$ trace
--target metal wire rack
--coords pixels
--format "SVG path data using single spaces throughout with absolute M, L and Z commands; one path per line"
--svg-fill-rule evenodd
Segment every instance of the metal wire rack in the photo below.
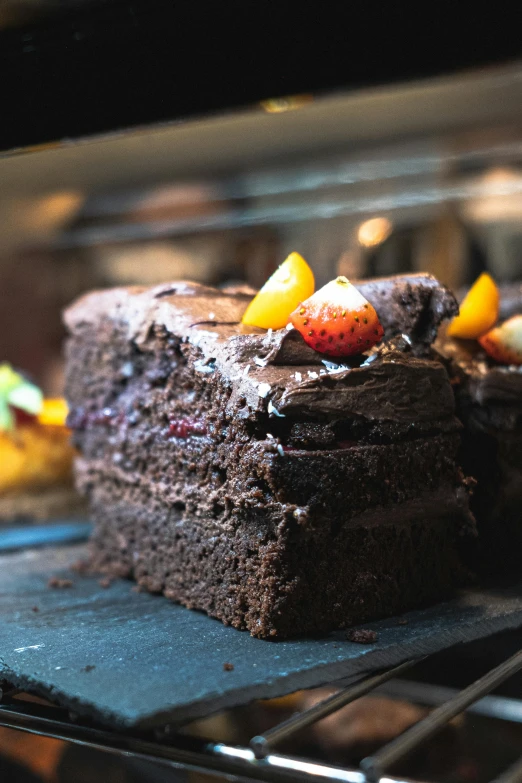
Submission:
M 348 783 L 397 783 L 402 779 L 388 775 L 390 768 L 420 746 L 445 726 L 457 715 L 467 710 L 484 715 L 522 722 L 522 700 L 488 695 L 498 686 L 522 668 L 521 650 L 460 691 L 397 679 L 418 661 L 409 661 L 348 686 L 307 709 L 294 715 L 259 736 L 253 737 L 248 748 L 213 742 L 173 731 L 167 727 L 150 738 L 134 734 L 105 730 L 82 724 L 64 708 L 21 700 L 18 689 L 6 688 L 0 692 L 0 726 L 74 743 L 115 754 L 121 754 L 178 768 L 228 777 L 266 781 L 313 781 L 318 779 Z M 278 754 L 275 749 L 280 743 L 363 696 L 375 692 L 393 694 L 436 705 L 430 713 L 399 736 L 362 761 L 359 769 L 342 768 L 302 758 Z M 522 779 L 522 757 L 506 771 L 493 783 L 519 783 Z

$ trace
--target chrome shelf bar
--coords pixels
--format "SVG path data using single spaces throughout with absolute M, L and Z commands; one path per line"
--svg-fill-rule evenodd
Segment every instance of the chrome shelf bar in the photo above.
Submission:
M 378 751 L 374 756 L 364 759 L 361 763 L 361 767 L 369 781 L 378 781 L 392 764 L 401 759 L 438 731 L 453 718 L 462 712 L 469 706 L 487 694 L 509 677 L 522 668 L 522 651 L 519 652 L 472 684 L 452 698 L 435 709 L 430 715 L 407 730 L 401 735 Z
M 390 698 L 425 706 L 437 706 L 453 698 L 459 691 L 454 688 L 407 680 L 397 680 L 393 679 L 375 689 L 375 694 L 382 695 Z M 488 695 L 468 707 L 466 712 L 513 723 L 522 723 L 522 700 L 503 696 Z
M 250 746 L 259 760 L 266 757 L 273 746 L 304 728 L 320 720 L 370 692 L 380 685 L 408 670 L 416 661 L 408 661 L 398 666 L 379 674 L 358 682 L 348 687 L 318 703 L 309 709 L 296 714 L 262 735 L 254 737 L 250 742 Z
M 364 775 L 361 771 L 341 768 L 293 757 L 272 754 L 261 760 L 257 760 L 252 750 L 180 735 L 169 735 L 169 744 L 144 740 L 138 737 L 106 731 L 47 717 L 41 714 L 42 709 L 25 703 L 0 705 L 0 726 L 73 743 L 114 754 L 132 756 L 139 759 L 178 768 L 188 769 L 221 776 L 278 783 L 298 783 L 325 780 L 337 783 L 364 783 Z M 403 783 L 396 778 L 387 778 L 384 783 Z M 52 713 L 58 712 L 54 707 L 48 707 Z

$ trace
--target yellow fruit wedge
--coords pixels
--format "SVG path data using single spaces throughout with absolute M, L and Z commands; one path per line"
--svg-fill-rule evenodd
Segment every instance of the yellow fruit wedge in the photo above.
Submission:
M 48 398 L 43 401 L 41 412 L 37 416 L 39 423 L 43 425 L 54 426 L 65 426 L 68 411 L 67 404 L 63 398 Z
M 499 306 L 499 294 L 497 286 L 489 274 L 483 273 L 477 279 L 461 303 L 459 315 L 454 318 L 449 325 L 447 331 L 449 336 L 465 339 L 476 339 L 490 330 L 498 320 Z
M 245 312 L 242 319 L 242 324 L 268 329 L 276 329 L 283 328 L 287 325 L 290 315 L 301 301 L 305 300 L 314 293 L 315 283 L 313 273 L 307 263 L 298 252 L 292 252 L 273 274 L 250 303 Z
M 71 481 L 74 450 L 70 443 L 70 432 L 64 427 L 46 427 L 36 423 L 19 427 L 12 433 L 0 433 L 0 496 L 27 490 L 31 491 L 54 484 L 67 483 Z

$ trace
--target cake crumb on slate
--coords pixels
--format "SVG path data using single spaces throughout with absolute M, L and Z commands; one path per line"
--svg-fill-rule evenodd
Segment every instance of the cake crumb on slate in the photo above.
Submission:
M 35 613 L 39 612 L 39 607 L 37 606 L 33 606 L 32 608 L 32 612 L 36 612 Z
M 74 562 L 69 566 L 70 570 L 79 574 L 82 575 L 89 573 L 90 569 L 90 565 L 88 561 L 84 559 L 79 559 Z
M 398 626 L 399 625 L 407 625 L 409 621 L 407 619 L 403 618 L 402 618 L 397 621 Z
M 48 580 L 47 586 L 50 588 L 55 588 L 59 589 L 72 587 L 74 583 L 71 579 L 61 578 L 54 576 Z
M 112 580 L 109 576 L 101 578 L 98 582 L 99 586 L 105 589 L 109 588 L 112 584 Z
M 223 666 L 223 670 L 228 672 L 229 671 L 233 671 L 234 669 L 234 665 L 230 663 L 224 663 Z
M 368 629 L 356 629 L 347 632 L 346 636 L 348 640 L 355 643 L 366 644 L 373 643 L 378 640 L 378 635 L 375 631 Z
M 83 670 L 84 672 L 88 673 L 95 669 L 96 668 L 95 665 L 86 665 Z

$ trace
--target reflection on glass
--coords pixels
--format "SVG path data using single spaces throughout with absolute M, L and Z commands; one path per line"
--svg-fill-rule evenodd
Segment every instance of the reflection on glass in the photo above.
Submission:
M 372 247 L 381 244 L 391 233 L 393 227 L 392 223 L 388 218 L 382 217 L 376 217 L 363 222 L 359 227 L 357 234 L 358 240 L 360 244 L 366 247 Z

